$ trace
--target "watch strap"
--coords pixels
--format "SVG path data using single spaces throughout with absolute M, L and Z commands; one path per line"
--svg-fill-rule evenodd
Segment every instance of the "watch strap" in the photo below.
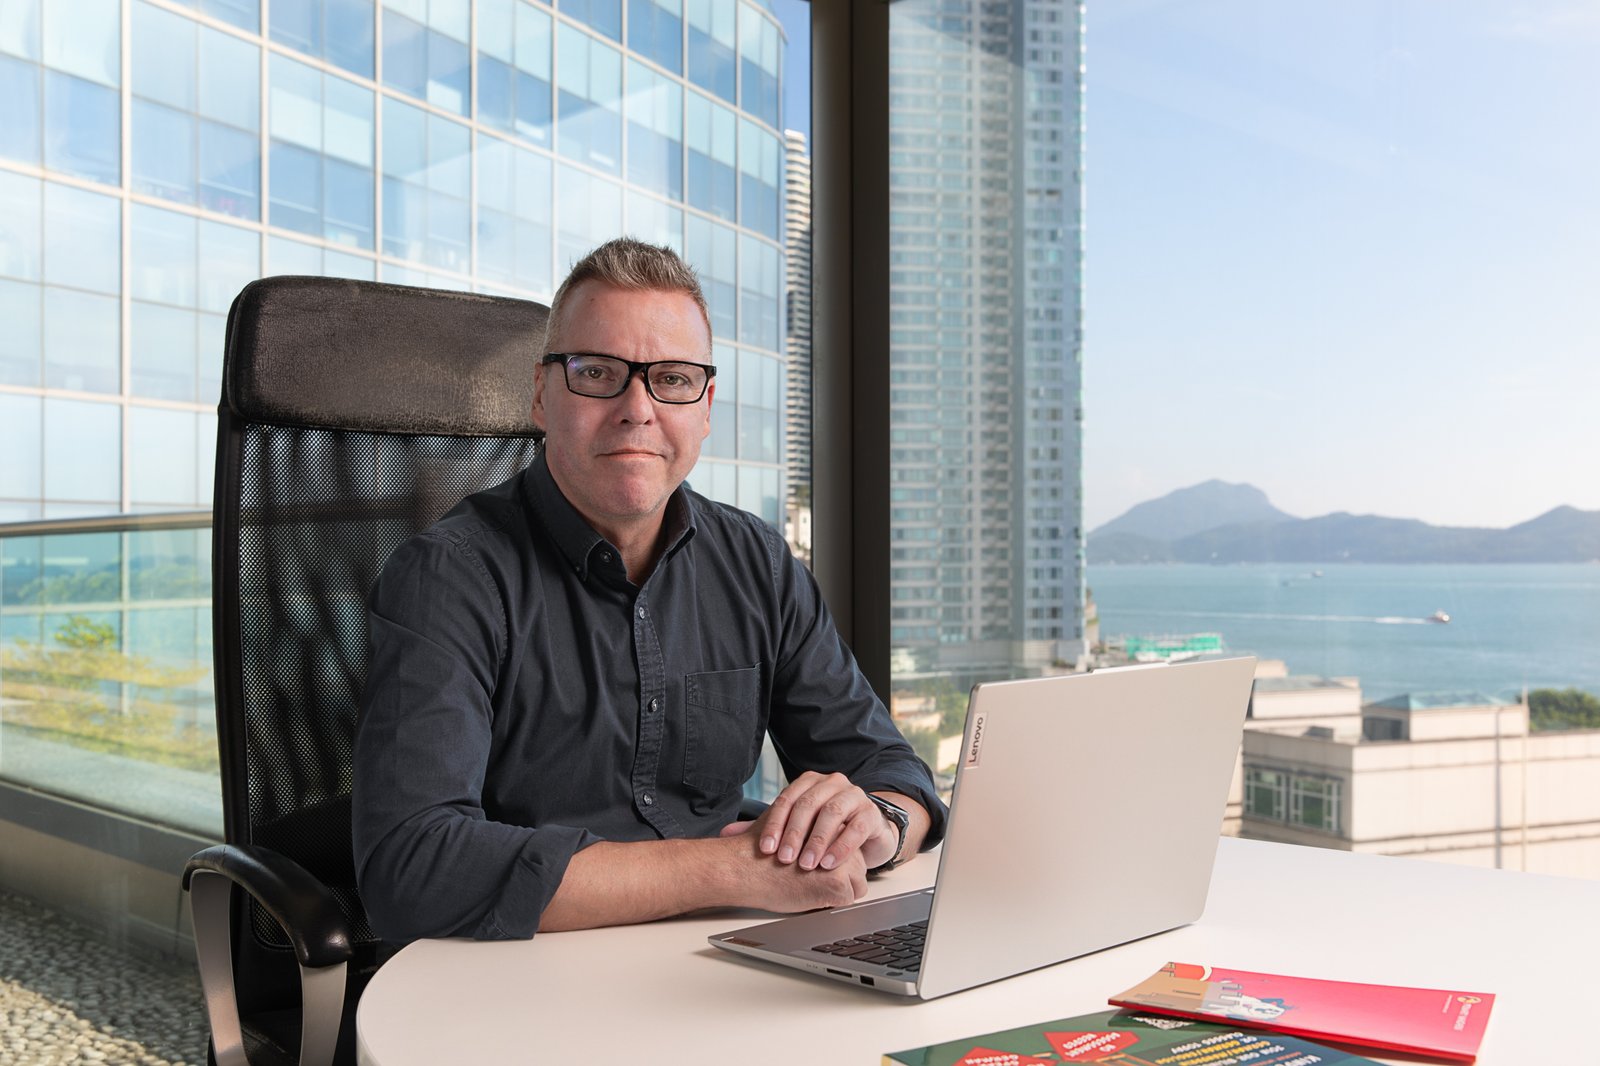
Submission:
M 882 872 L 893 869 L 905 861 L 904 851 L 910 819 L 908 812 L 899 806 L 872 793 L 867 793 L 868 798 L 877 806 L 886 819 L 897 828 L 898 838 L 895 850 L 889 859 L 867 871 L 869 874 Z

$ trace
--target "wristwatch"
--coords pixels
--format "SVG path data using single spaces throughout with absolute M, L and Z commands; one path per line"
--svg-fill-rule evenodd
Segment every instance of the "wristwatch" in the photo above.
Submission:
M 887 820 L 895 826 L 898 832 L 898 840 L 895 850 L 889 859 L 868 871 L 869 874 L 892 870 L 904 861 L 902 854 L 910 821 L 909 814 L 901 807 L 872 793 L 867 793 L 868 797 L 879 809 Z

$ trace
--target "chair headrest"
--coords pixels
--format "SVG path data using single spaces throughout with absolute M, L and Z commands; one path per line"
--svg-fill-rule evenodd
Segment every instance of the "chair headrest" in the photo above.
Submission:
M 547 308 L 533 301 L 336 278 L 277 276 L 250 282 L 235 299 L 228 320 L 222 406 L 249 422 L 417 435 L 539 436 L 530 414 L 534 374 L 543 341 Z

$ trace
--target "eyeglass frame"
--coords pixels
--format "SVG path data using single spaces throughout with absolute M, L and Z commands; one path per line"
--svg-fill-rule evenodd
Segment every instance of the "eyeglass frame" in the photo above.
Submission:
M 567 353 L 547 353 L 539 362 L 544 366 L 559 364 L 563 369 L 563 380 L 569 393 L 586 398 L 601 399 L 613 399 L 625 393 L 636 375 L 643 381 L 647 395 L 655 402 L 678 406 L 698 403 L 704 398 L 717 372 L 716 365 L 680 359 L 660 360 L 645 362 L 637 362 L 607 353 L 591 352 L 571 352 Z M 601 358 L 613 360 L 626 366 L 629 371 L 617 391 L 611 394 L 602 396 L 578 391 L 572 387 L 568 371 L 567 361 L 572 358 Z M 657 395 L 650 381 L 649 368 L 665 364 L 691 366 L 705 371 L 707 376 L 700 393 L 693 400 L 675 400 L 665 399 Z

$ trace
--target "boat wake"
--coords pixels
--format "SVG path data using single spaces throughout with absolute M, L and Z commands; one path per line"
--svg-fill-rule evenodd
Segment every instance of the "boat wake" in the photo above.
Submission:
M 1397 625 L 1426 625 L 1435 620 L 1429 618 L 1396 616 L 1358 616 L 1248 612 L 1178 611 L 1162 611 L 1162 615 L 1176 615 L 1199 618 L 1230 618 L 1255 620 L 1321 623 L 1339 623 Z

